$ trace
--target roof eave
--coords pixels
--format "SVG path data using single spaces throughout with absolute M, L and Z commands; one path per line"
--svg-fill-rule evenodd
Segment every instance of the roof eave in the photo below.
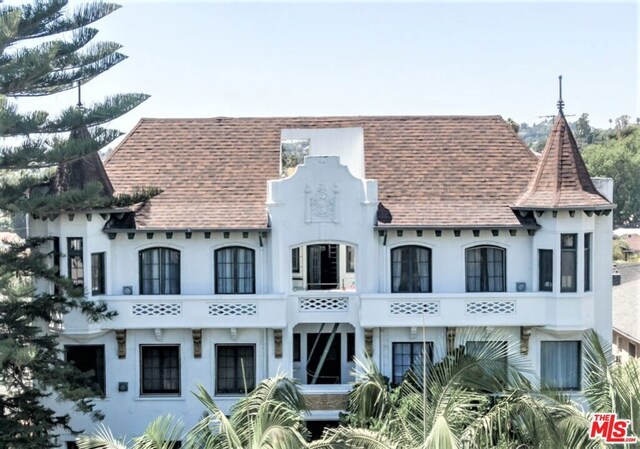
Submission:
M 109 233 L 142 233 L 165 232 L 244 232 L 270 232 L 272 228 L 266 227 L 221 227 L 217 228 L 213 227 L 202 228 L 196 227 L 167 227 L 165 228 L 104 228 L 102 232 Z
M 428 224 L 430 225 L 410 224 L 405 225 L 399 224 L 385 224 L 383 223 L 374 225 L 374 229 L 387 230 L 403 230 L 407 229 L 411 230 L 415 229 L 420 230 L 420 229 L 439 230 L 449 229 L 462 230 L 491 229 L 540 229 L 541 225 L 533 224 L 528 225 L 520 224 L 493 224 L 471 225 L 467 224 L 461 225 L 454 225 L 450 224 L 444 225 L 438 225 Z
M 560 206 L 545 206 L 527 205 L 515 206 L 517 205 L 510 206 L 512 210 L 516 211 L 520 210 L 529 211 L 568 211 L 573 210 L 596 211 L 603 211 L 616 209 L 617 205 L 612 203 L 607 205 L 593 206 L 578 205 Z

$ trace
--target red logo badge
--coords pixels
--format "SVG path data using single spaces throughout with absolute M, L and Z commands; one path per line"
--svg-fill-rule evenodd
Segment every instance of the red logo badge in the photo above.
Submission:
M 637 438 L 633 436 L 627 436 L 627 430 L 630 429 L 630 420 L 618 419 L 616 413 L 595 413 L 592 418 L 589 436 L 590 439 L 602 438 L 607 443 L 637 443 Z

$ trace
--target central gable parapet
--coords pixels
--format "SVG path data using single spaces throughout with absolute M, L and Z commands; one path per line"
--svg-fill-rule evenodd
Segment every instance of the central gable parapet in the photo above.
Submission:
M 377 181 L 358 178 L 353 175 L 347 166 L 341 164 L 339 156 L 307 156 L 290 177 L 268 182 L 268 195 L 267 206 L 271 220 L 271 225 L 274 226 L 274 219 L 297 225 L 322 225 L 343 223 L 358 218 L 357 209 L 367 208 L 365 214 L 370 215 L 367 219 L 372 227 L 375 223 L 375 213 L 378 202 Z

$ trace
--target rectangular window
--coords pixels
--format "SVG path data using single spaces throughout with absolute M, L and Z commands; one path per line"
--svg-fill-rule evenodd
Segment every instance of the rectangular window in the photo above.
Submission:
M 629 342 L 629 356 L 632 357 L 636 357 L 636 345 L 633 343 Z
M 91 263 L 92 285 L 92 295 L 105 294 L 105 255 L 104 251 L 99 253 L 91 253 Z
M 60 266 L 61 268 L 60 251 L 60 238 L 56 236 L 52 238 L 52 244 L 53 248 L 52 253 L 52 261 L 56 277 L 61 275 Z M 60 295 L 61 291 L 59 285 L 55 283 L 54 290 L 54 295 Z
M 243 394 L 252 391 L 255 387 L 255 347 L 252 345 L 216 345 L 216 394 Z
M 354 332 L 350 332 L 348 333 L 347 334 L 347 361 L 353 361 L 355 357 L 355 334 Z
M 576 281 L 577 265 L 576 261 L 577 257 L 576 251 L 577 247 L 576 242 L 577 238 L 577 234 L 561 234 L 561 292 L 576 292 Z
M 592 237 L 592 233 L 585 233 L 584 236 L 584 292 L 591 291 L 591 255 Z
M 428 367 L 433 357 L 433 342 L 426 342 L 426 346 L 423 342 L 396 342 L 392 344 L 393 370 L 393 382 L 396 386 L 401 383 L 404 376 L 409 369 L 416 364 L 424 362 L 422 360 L 423 349 L 426 347 L 426 354 L 428 358 L 427 365 Z
M 99 395 L 104 396 L 106 390 L 105 385 L 105 354 L 104 345 L 67 345 L 65 348 L 66 361 L 71 363 L 82 372 L 86 373 L 90 373 L 94 391 Z
M 68 277 L 72 280 L 74 287 L 80 287 L 84 286 L 84 274 L 83 251 L 83 238 L 67 238 L 67 245 L 68 271 Z
M 294 333 L 293 336 L 293 361 L 296 362 L 300 362 L 301 360 L 301 334 L 299 333 Z
M 541 379 L 544 386 L 562 390 L 581 390 L 581 341 L 541 341 Z
M 178 345 L 172 345 L 168 346 L 160 345 L 143 345 L 140 347 L 141 361 L 141 394 L 145 395 L 152 394 L 180 394 L 180 349 Z
M 296 247 L 294 248 L 293 248 L 291 253 L 292 261 L 292 273 L 300 273 L 300 247 Z
M 351 273 L 355 272 L 355 263 L 354 248 L 351 246 L 347 245 L 346 248 L 346 272 Z
M 539 249 L 539 291 L 553 291 L 553 251 L 546 249 Z

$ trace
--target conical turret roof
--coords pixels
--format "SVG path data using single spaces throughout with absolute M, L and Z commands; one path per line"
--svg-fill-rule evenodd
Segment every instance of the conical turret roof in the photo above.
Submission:
M 111 197 L 114 193 L 114 189 L 102 163 L 98 152 L 94 152 L 79 159 L 60 164 L 51 184 L 51 188 L 53 192 L 61 192 L 76 189 L 82 189 L 91 183 L 97 181 L 101 183 L 103 187 L 103 194 Z M 75 130 L 71 131 L 70 139 L 90 139 L 91 137 L 85 125 Z
M 566 210 L 570 209 L 599 210 L 613 209 L 614 205 L 601 194 L 597 190 L 592 181 L 565 116 L 561 111 L 554 120 L 554 125 L 538 163 L 536 170 L 525 191 L 512 207 L 516 209 L 547 210 Z

